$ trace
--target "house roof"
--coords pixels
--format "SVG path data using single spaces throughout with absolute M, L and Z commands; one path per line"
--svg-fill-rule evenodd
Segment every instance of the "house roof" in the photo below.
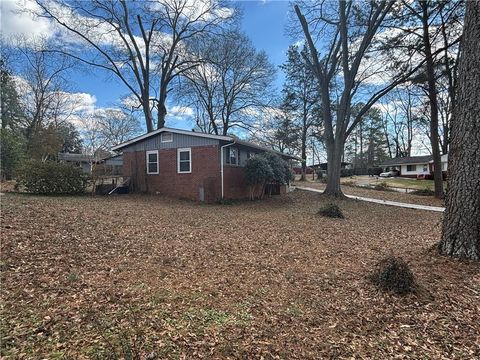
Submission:
M 424 156 L 419 156 L 403 157 L 399 157 L 392 159 L 387 160 L 383 162 L 380 166 L 392 166 L 396 165 L 417 164 L 423 164 L 428 163 L 432 160 L 432 156 L 431 155 L 428 155 Z
M 279 156 L 297 160 L 301 161 L 302 159 L 296 156 L 284 153 L 268 148 L 258 145 L 254 143 L 238 139 L 239 138 L 233 137 L 229 137 L 232 139 L 229 141 L 235 141 L 235 143 L 241 145 L 259 150 L 272 152 L 279 155 Z
M 71 153 L 58 153 L 58 159 L 62 161 L 73 162 L 82 162 L 89 163 L 96 160 L 94 156 L 92 155 L 83 154 Z
M 270 149 L 261 146 L 247 141 L 241 140 L 236 137 L 232 136 L 227 136 L 210 134 L 201 132 L 190 131 L 177 129 L 173 128 L 164 127 L 154 131 L 134 138 L 130 140 L 123 143 L 117 145 L 111 148 L 113 151 L 117 151 L 131 145 L 152 137 L 157 135 L 163 132 L 168 132 L 185 135 L 192 136 L 214 139 L 221 141 L 231 142 L 248 147 L 265 151 L 269 151 L 277 154 L 283 157 L 299 160 L 302 160 L 295 156 L 283 153 Z
M 309 166 L 312 167 L 314 167 L 325 166 L 329 164 L 326 162 L 322 162 L 324 163 L 317 163 Z M 352 164 L 349 162 L 343 162 L 342 160 L 341 165 L 344 166 Z
M 163 132 L 168 132 L 186 135 L 190 136 L 194 136 L 214 139 L 227 141 L 231 141 L 232 138 L 228 136 L 224 136 L 204 133 L 177 129 L 173 128 L 163 127 L 149 133 L 144 134 L 125 142 L 112 147 L 111 150 L 116 151 L 146 139 L 150 138 Z

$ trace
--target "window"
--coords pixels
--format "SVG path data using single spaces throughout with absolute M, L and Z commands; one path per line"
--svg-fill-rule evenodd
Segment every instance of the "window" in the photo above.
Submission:
M 173 142 L 173 134 L 171 133 L 162 133 L 161 136 L 161 142 L 164 143 L 169 142 Z
M 147 151 L 146 154 L 146 158 L 147 174 L 158 174 L 159 172 L 158 151 L 159 150 L 155 150 L 153 151 Z
M 407 171 L 411 172 L 416 171 L 416 165 L 407 165 Z
M 228 147 L 226 149 L 226 163 L 229 164 L 234 165 L 238 165 L 238 151 L 236 148 Z
M 178 173 L 191 173 L 191 148 L 185 148 L 181 149 L 178 149 L 177 155 Z
M 428 166 L 429 165 L 425 164 L 423 166 L 423 172 L 427 172 L 428 170 Z

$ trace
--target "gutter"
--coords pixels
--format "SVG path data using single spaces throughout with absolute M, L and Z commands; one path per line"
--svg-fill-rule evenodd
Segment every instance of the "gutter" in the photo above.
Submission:
M 224 152 L 224 148 L 234 145 L 236 142 L 234 139 L 232 143 L 230 143 L 226 144 L 220 147 L 221 157 L 221 198 L 223 201 L 224 197 Z

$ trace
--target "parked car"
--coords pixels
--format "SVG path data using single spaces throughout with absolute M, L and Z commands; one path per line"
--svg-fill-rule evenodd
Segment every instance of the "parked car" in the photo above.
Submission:
M 396 170 L 393 170 L 389 171 L 380 173 L 379 177 L 394 177 L 399 175 L 399 172 Z

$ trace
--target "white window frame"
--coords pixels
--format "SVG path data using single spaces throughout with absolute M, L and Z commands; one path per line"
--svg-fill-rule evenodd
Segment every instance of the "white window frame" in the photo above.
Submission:
M 239 166 L 240 164 L 239 160 L 240 154 L 240 152 L 238 148 L 236 147 L 229 147 L 225 149 L 226 152 L 225 161 L 227 165 L 235 166 Z M 231 154 L 230 154 L 233 150 L 236 154 L 235 158 L 236 162 L 235 163 L 231 163 Z
M 161 141 L 162 143 L 166 143 L 173 142 L 173 133 L 168 132 L 166 133 L 162 133 L 160 137 L 161 137 Z M 164 140 L 164 135 L 170 135 L 170 140 Z
M 149 175 L 159 174 L 159 157 L 158 150 L 152 150 L 150 151 L 146 151 L 146 173 Z M 156 154 L 156 156 L 157 162 L 156 160 L 157 167 L 157 171 L 155 172 L 150 172 L 149 169 L 149 163 L 150 165 L 149 159 L 149 155 L 151 154 Z
M 178 148 L 177 151 L 177 173 L 182 174 L 191 173 L 192 171 L 192 159 L 191 148 Z M 180 157 L 180 153 L 182 152 L 188 152 L 189 154 L 189 171 L 181 171 L 180 168 L 180 162 L 181 164 Z

